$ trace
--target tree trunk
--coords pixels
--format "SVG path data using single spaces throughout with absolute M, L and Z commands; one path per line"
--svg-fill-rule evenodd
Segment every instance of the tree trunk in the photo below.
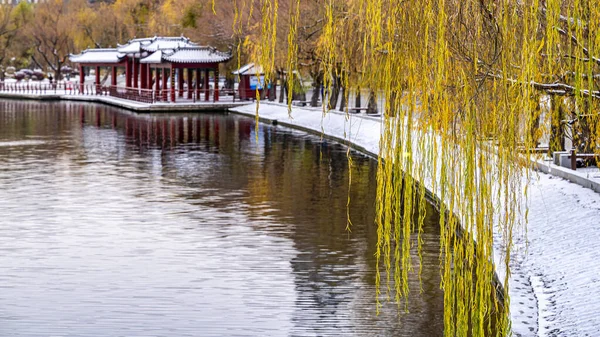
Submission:
M 347 90 L 345 87 L 341 86 L 340 92 L 341 96 L 340 108 L 339 109 L 340 111 L 344 111 L 346 110 L 347 100 Z
M 539 143 L 539 123 L 541 112 L 540 101 L 540 97 L 537 95 L 533 98 L 536 104 L 531 112 L 529 130 L 529 144 L 525 145 L 533 148 L 537 148 Z
M 270 85 L 270 88 L 267 90 L 269 91 L 268 98 L 269 101 L 275 101 L 276 97 L 277 84 L 276 86 L 277 81 L 273 81 Z
M 376 114 L 378 113 L 377 100 L 374 90 L 370 90 L 370 91 L 367 108 L 367 114 Z
M 317 107 L 318 105 L 319 99 L 321 92 L 322 81 L 323 79 L 322 74 L 319 73 L 319 74 L 314 77 L 313 86 L 313 91 L 310 104 L 311 107 Z
M 328 110 L 336 109 L 340 91 L 340 79 L 334 73 L 333 78 L 333 83 L 330 94 L 328 106 Z
M 55 65 L 56 63 L 57 74 L 60 76 L 57 76 L 57 78 L 62 79 L 62 68 L 64 64 L 63 62 L 60 62 L 60 60 L 56 60 Z
M 299 77 L 293 75 L 292 73 L 292 78 L 293 86 L 291 96 L 292 94 L 292 100 L 305 101 L 306 101 L 306 94 L 303 87 L 303 83 L 300 81 Z
M 228 89 L 233 90 L 235 86 L 234 87 L 235 80 L 232 76 L 231 78 L 226 78 L 225 83 L 225 88 Z
M 384 108 L 386 116 L 392 117 L 396 115 L 396 113 L 395 109 L 396 109 L 398 104 L 396 100 L 397 100 L 397 92 L 395 91 L 391 91 L 389 101 L 386 101 L 385 108 Z
M 279 96 L 279 103 L 283 103 L 284 101 L 284 97 L 286 89 L 286 84 L 285 77 L 283 74 L 283 72 L 279 72 L 280 93 Z
M 577 143 L 577 151 L 580 153 L 595 153 L 592 145 L 592 138 L 593 140 L 592 131 L 595 129 L 593 123 L 592 119 L 588 116 L 594 112 L 589 108 L 589 103 L 587 100 L 583 102 L 583 110 L 582 112 L 583 116 L 580 116 L 577 122 L 578 126 L 576 135 Z
M 267 92 L 267 99 L 271 102 L 275 101 L 275 99 L 277 95 L 277 76 L 276 74 L 272 74 L 274 75 L 270 78 L 275 78 L 275 80 L 271 80 L 271 84 L 270 82 L 265 89 Z
M 358 88 L 357 89 L 355 100 L 355 107 L 357 108 L 361 108 L 362 103 L 361 102 L 361 90 L 362 89 Z
M 562 121 L 565 120 L 565 113 L 564 108 L 562 102 L 563 98 L 560 96 L 552 96 L 551 107 L 551 127 L 549 147 L 550 152 L 552 153 L 556 151 L 565 151 L 565 135 L 564 126 Z

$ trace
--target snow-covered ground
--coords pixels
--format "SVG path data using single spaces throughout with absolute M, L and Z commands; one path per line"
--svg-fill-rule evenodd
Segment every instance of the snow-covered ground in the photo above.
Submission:
M 576 169 L 582 174 L 589 179 L 591 179 L 600 180 L 600 168 L 599 168 L 595 166 L 589 166 L 591 167 L 580 168 Z
M 515 336 L 600 336 L 600 238 L 600 194 L 552 175 L 537 172 L 532 175 L 528 194 L 529 210 L 527 231 L 521 230 L 514 239 L 513 258 L 509 288 L 513 332 Z M 349 118 L 343 113 L 331 112 L 323 116 L 322 110 L 294 107 L 290 118 L 286 105 L 261 102 L 259 112 L 260 117 L 291 126 L 311 130 L 337 138 L 348 140 L 360 148 L 375 155 L 379 149 L 379 136 L 381 132 L 381 118 L 353 114 Z M 252 104 L 232 109 L 238 113 L 254 115 L 257 107 Z M 495 250 L 502 250 L 501 235 L 495 239 Z M 498 266 L 502 261 L 496 260 Z

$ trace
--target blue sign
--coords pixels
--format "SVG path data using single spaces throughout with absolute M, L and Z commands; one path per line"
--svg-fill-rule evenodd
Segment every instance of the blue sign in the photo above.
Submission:
M 262 90 L 264 86 L 265 81 L 264 76 L 260 76 L 260 81 L 258 76 L 250 76 L 250 89 L 255 90 L 256 90 L 258 86 L 259 91 L 260 90 Z

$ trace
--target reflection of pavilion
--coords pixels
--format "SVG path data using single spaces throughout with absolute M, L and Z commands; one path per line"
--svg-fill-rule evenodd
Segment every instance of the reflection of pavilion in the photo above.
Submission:
M 151 103 L 155 101 L 176 102 L 177 98 L 199 101 L 204 97 L 204 101 L 210 101 L 210 88 L 209 79 L 212 71 L 214 80 L 213 101 L 219 101 L 219 64 L 229 61 L 232 57 L 230 53 L 221 52 L 212 47 L 199 45 L 184 37 L 155 37 L 130 40 L 127 44 L 115 48 L 87 49 L 77 55 L 71 55 L 70 60 L 80 66 L 80 91 L 84 92 L 84 68 L 95 68 L 95 84 L 97 93 L 101 92 L 100 73 L 100 67 L 110 67 L 111 71 L 110 75 L 111 79 L 109 94 L 116 97 Z M 125 68 L 125 86 L 117 86 L 117 68 Z
M 121 112 L 109 106 L 101 105 L 89 105 L 76 103 L 67 105 L 66 111 L 77 113 L 82 126 L 88 125 L 100 129 L 114 129 L 124 136 L 127 142 L 142 149 L 151 148 L 171 149 L 180 145 L 202 144 L 205 150 L 209 149 L 216 152 L 223 151 L 231 151 L 233 144 L 250 141 L 254 123 L 253 119 L 242 117 L 226 117 L 222 115 L 189 113 L 142 115 Z M 76 107 L 76 111 L 71 111 L 71 107 Z

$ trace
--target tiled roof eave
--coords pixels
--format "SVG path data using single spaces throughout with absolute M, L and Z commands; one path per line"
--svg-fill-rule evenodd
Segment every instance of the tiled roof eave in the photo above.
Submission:
M 197 59 L 188 59 L 184 60 L 180 59 L 163 58 L 165 62 L 179 63 L 198 63 L 202 64 L 217 63 L 221 63 L 229 61 L 231 58 L 211 59 L 212 60 L 201 59 L 203 60 Z
M 117 64 L 121 63 L 121 60 L 81 60 L 71 59 L 71 62 L 75 63 L 84 64 Z
M 70 55 L 69 59 L 71 62 L 83 64 L 117 64 L 121 62 L 125 56 L 124 54 L 120 53 L 115 50 L 105 49 L 93 49 L 91 50 L 86 50 L 81 53 L 77 55 Z

